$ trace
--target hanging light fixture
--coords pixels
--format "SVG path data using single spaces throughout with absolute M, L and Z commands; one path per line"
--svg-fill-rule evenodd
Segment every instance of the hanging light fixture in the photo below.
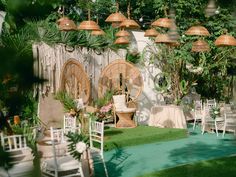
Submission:
M 197 41 L 193 43 L 192 48 L 192 50 L 190 51 L 195 52 L 206 52 L 210 51 L 210 48 L 207 42 L 201 39 L 197 40 Z
M 209 36 L 210 34 L 208 30 L 204 27 L 199 25 L 195 26 L 193 26 L 188 29 L 185 33 L 187 35 L 192 35 L 205 36 Z
M 217 47 L 232 46 L 236 46 L 236 39 L 234 37 L 227 34 L 222 34 L 224 35 L 219 36 L 214 43 Z
M 105 34 L 105 32 L 101 29 L 97 30 L 93 30 L 91 33 L 91 35 L 96 36 L 106 35 Z M 97 22 L 96 22 L 98 26 L 98 17 L 97 19 Z
M 149 29 L 148 28 L 145 32 L 144 36 L 147 37 L 156 37 L 159 33 L 153 28 Z
M 88 20 L 87 21 L 83 21 L 79 24 L 78 29 L 79 30 L 91 30 L 95 31 L 98 30 L 99 32 L 100 28 L 96 22 L 92 21 L 91 22 L 90 15 L 90 8 L 88 11 Z
M 215 15 L 217 10 L 215 3 L 215 0 L 209 0 L 208 4 L 205 10 L 205 13 L 207 17 L 209 17 Z
M 129 37 L 130 35 L 130 33 L 129 32 L 124 30 L 123 28 L 122 30 L 121 30 L 114 35 L 117 37 Z
M 119 12 L 119 5 L 117 1 L 116 3 L 116 12 L 111 14 L 106 18 L 105 22 L 110 22 L 112 23 L 112 27 L 119 27 L 120 23 L 125 20 L 127 19 L 123 14 Z
M 133 20 L 131 19 L 130 18 L 130 0 L 129 1 L 127 11 L 128 17 L 129 18 L 121 22 L 120 27 L 123 28 L 136 29 L 140 28 L 139 24 Z
M 60 7 L 58 11 L 59 11 L 59 13 L 64 17 L 61 17 L 61 18 L 57 20 L 57 25 L 58 23 L 59 30 L 64 31 L 77 30 L 77 27 L 73 20 L 71 20 L 67 17 L 64 16 L 64 6 L 62 7 Z
M 124 45 L 125 44 L 129 44 L 129 40 L 127 38 L 123 37 L 118 37 L 120 38 L 117 38 L 114 44 L 119 44 Z
M 158 19 L 151 24 L 151 26 L 158 27 L 170 28 L 172 24 L 172 19 L 166 18 L 160 18 Z
M 175 42 L 170 39 L 168 34 L 158 34 L 156 38 L 155 39 L 155 43 L 172 43 Z

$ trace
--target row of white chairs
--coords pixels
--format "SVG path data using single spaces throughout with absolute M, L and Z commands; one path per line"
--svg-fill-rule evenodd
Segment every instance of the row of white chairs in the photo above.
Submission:
M 219 116 L 214 119 L 211 118 L 210 112 L 213 107 L 217 106 L 215 99 L 211 100 L 207 100 L 207 101 L 208 102 L 204 103 L 200 100 L 195 102 L 194 112 L 194 116 L 193 131 L 195 128 L 197 123 L 200 122 L 202 126 L 202 133 L 203 135 L 206 130 L 206 127 L 209 126 L 213 126 L 216 132 L 217 137 L 218 135 L 219 126 L 223 127 L 223 132 L 222 136 L 224 137 L 226 130 L 229 130 L 234 132 L 235 135 L 236 131 L 236 114 L 232 112 L 232 111 L 229 105 L 224 105 L 223 110 L 224 111 L 220 113 L 223 114 Z
M 70 130 L 74 131 L 69 127 L 73 124 L 71 120 L 67 120 L 70 124 L 64 124 L 63 129 L 58 129 L 50 128 L 51 141 L 52 145 L 53 158 L 44 160 L 41 165 L 41 169 L 43 176 L 51 176 L 55 177 L 62 176 L 78 176 L 85 177 L 84 172 L 82 168 L 82 163 L 72 157 L 68 151 L 67 147 L 67 143 L 65 135 Z M 19 151 L 22 156 L 28 156 L 30 152 L 32 158 L 27 160 L 26 163 L 23 161 L 21 161 L 11 169 L 8 170 L 0 169 L 0 177 L 7 177 L 11 176 L 22 177 L 32 176 L 33 164 L 33 157 L 31 154 L 31 149 L 27 145 L 26 139 L 24 135 L 20 135 L 4 136 L 1 132 L 1 145 L 5 151 L 12 153 L 13 152 Z M 103 154 L 104 128 L 104 122 L 98 122 L 90 120 L 89 125 L 89 132 L 90 146 L 89 150 L 92 152 L 93 158 L 99 158 L 101 163 L 103 163 L 106 176 L 108 176 L 108 174 L 104 160 Z M 25 154 L 26 150 L 29 150 L 27 155 Z M 93 145 L 96 141 L 96 146 Z

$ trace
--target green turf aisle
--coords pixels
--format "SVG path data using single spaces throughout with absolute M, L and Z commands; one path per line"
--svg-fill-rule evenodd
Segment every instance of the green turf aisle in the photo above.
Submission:
M 233 154 L 236 154 L 236 142 L 232 134 L 227 134 L 223 139 L 219 133 L 219 137 L 216 137 L 216 134 L 208 134 L 201 135 L 199 129 L 192 133 L 192 129 L 189 129 L 190 135 L 188 138 L 166 142 L 155 143 L 135 146 L 112 150 L 104 153 L 105 159 L 109 174 L 109 177 L 136 177 L 136 176 L 160 170 L 171 167 L 174 167 L 183 164 L 189 163 L 226 156 Z M 102 172 L 101 167 L 95 167 L 96 177 L 104 177 Z

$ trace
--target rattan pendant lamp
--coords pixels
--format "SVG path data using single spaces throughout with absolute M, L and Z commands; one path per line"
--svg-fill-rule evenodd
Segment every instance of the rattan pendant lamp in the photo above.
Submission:
M 63 15 L 63 18 L 62 16 L 59 20 L 58 18 L 57 22 L 59 30 L 64 31 L 78 30 L 77 29 L 77 27 L 73 20 L 71 20 L 67 17 L 64 16 L 64 12 L 64 7 L 62 7 L 62 11 L 63 12 L 59 13 Z
M 117 37 L 129 37 L 130 35 L 131 34 L 127 31 L 123 29 L 125 28 L 123 28 L 114 35 Z
M 114 43 L 114 44 L 118 44 L 122 45 L 129 44 L 129 40 L 125 37 L 121 37 L 117 38 L 115 42 Z
M 159 33 L 153 28 L 149 29 L 148 28 L 145 32 L 144 36 L 147 37 L 156 37 Z
M 228 34 L 227 35 L 227 30 L 225 30 L 225 34 L 222 35 L 218 37 L 214 43 L 217 47 L 233 46 L 236 46 L 236 39 L 232 36 Z
M 135 29 L 139 29 L 140 27 L 138 23 L 131 19 L 130 18 L 130 0 L 129 0 L 128 5 L 127 11 L 128 19 L 125 20 L 121 22 L 121 23 L 119 27 L 122 28 Z
M 95 31 L 99 31 L 100 29 L 100 28 L 96 22 L 91 20 L 90 15 L 90 8 L 88 11 L 88 19 L 87 21 L 83 21 L 79 24 L 78 29 L 79 30 L 87 30 L 92 31 L 90 30 Z
M 192 50 L 190 51 L 195 52 L 206 52 L 210 51 L 210 48 L 207 42 L 202 39 L 200 39 L 196 41 L 192 44 Z
M 105 22 L 109 22 L 112 23 L 112 27 L 119 27 L 120 23 L 125 20 L 127 19 L 123 14 L 119 12 L 119 5 L 117 1 L 116 3 L 116 12 L 111 14 L 106 18 Z
M 197 25 L 195 26 L 193 26 L 188 29 L 185 33 L 186 35 L 190 35 L 203 36 L 209 36 L 210 35 L 209 31 L 203 26 Z
M 100 36 L 105 35 L 105 32 L 101 29 L 99 30 L 93 30 L 91 33 L 91 35 L 96 36 Z M 98 17 L 97 19 L 97 25 L 98 23 Z

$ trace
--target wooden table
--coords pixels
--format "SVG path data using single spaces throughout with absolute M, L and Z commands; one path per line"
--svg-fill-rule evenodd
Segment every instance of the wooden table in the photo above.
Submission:
M 119 118 L 117 124 L 116 122 L 116 127 L 119 128 L 132 128 L 136 127 L 136 125 L 134 121 L 133 119 L 132 121 L 132 118 L 134 114 L 134 112 L 116 112 L 116 113 Z

